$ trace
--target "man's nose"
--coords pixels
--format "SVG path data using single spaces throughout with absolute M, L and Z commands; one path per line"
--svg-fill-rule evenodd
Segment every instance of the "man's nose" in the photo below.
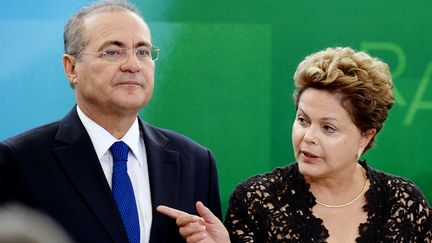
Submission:
M 121 65 L 121 70 L 125 72 L 127 71 L 132 72 L 138 72 L 141 70 L 142 64 L 138 59 L 136 55 L 135 54 L 134 50 L 127 50 L 127 55 L 125 60 Z

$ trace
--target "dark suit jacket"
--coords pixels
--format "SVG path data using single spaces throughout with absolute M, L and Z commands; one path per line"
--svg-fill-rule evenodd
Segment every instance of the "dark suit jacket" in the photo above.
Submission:
M 110 242 L 127 243 L 127 237 L 111 192 L 90 139 L 74 108 L 71 112 L 61 120 L 29 131 L 0 143 L 0 201 L 13 200 L 38 209 L 55 219 L 70 235 L 77 242 L 106 243 Z M 210 151 L 187 138 L 172 131 L 153 127 L 139 120 L 143 135 L 147 154 L 153 214 L 150 243 L 163 243 L 184 242 L 179 235 L 175 221 L 154 211 L 157 205 L 166 205 L 195 214 L 195 202 L 200 200 L 221 219 L 221 210 L 215 162 Z

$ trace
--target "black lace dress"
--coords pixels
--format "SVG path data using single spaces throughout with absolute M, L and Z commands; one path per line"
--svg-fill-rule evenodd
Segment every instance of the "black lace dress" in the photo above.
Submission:
M 300 242 L 304 243 L 315 242 L 325 242 L 329 235 L 321 219 L 315 217 L 312 213 L 312 207 L 316 204 L 315 199 L 303 177 L 299 172 L 297 164 L 296 163 L 277 169 L 269 173 L 252 177 L 238 185 L 231 196 L 225 220 L 225 225 L 230 235 L 232 242 Z M 366 162 L 359 162 L 366 170 L 371 185 L 366 193 L 367 204 L 363 207 L 368 215 L 367 221 L 359 226 L 360 235 L 355 242 L 372 243 L 389 242 L 394 243 L 407 242 L 414 243 L 432 242 L 432 211 L 428 203 L 418 188 L 411 181 L 375 170 L 366 165 Z

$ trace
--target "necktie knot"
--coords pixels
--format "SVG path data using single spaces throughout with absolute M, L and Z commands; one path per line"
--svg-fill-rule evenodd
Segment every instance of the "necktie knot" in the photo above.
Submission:
M 112 145 L 110 149 L 113 157 L 114 162 L 122 162 L 120 161 L 126 162 L 128 157 L 129 148 L 127 144 L 122 141 L 117 141 Z

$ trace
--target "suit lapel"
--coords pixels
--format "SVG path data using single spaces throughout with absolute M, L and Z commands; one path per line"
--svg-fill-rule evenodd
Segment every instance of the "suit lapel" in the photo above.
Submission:
M 171 207 L 178 208 L 178 204 L 180 196 L 180 192 L 179 188 L 180 184 L 180 152 L 169 150 L 167 147 L 169 140 L 160 132 L 155 128 L 140 121 L 140 124 L 143 132 L 146 149 L 149 175 L 152 205 L 152 217 L 153 217 L 150 235 L 150 243 L 168 242 L 172 239 L 173 235 L 167 235 L 167 232 L 176 232 L 176 226 L 171 219 L 166 216 L 162 215 L 155 210 L 158 205 L 166 205 Z
M 153 127 L 140 121 L 144 135 L 148 164 L 150 185 L 153 209 L 159 204 L 169 205 L 173 207 L 177 207 L 177 201 L 179 196 L 180 170 L 180 155 L 178 151 L 173 151 L 166 148 L 166 146 L 169 141 L 165 136 Z
M 53 147 L 53 151 L 68 176 L 103 227 L 113 240 L 113 242 L 127 242 L 127 237 L 122 225 L 121 219 L 112 196 L 112 194 L 91 141 L 74 108 L 62 121 L 57 132 L 56 139 L 59 143 Z M 155 230 L 164 228 L 172 223 L 168 218 L 159 214 L 155 209 L 157 205 L 165 205 L 177 208 L 177 205 L 180 194 L 179 188 L 180 182 L 180 155 L 178 151 L 169 150 L 166 146 L 170 140 L 155 128 L 145 123 L 140 120 L 141 131 L 142 131 L 146 148 L 153 214 L 153 218 L 151 234 L 151 242 L 159 242 L 158 237 L 165 237 L 159 235 Z
M 74 108 L 62 121 L 59 128 L 55 139 L 63 144 L 53 148 L 53 152 L 55 153 L 66 173 L 86 202 L 96 217 L 103 226 L 114 242 L 127 242 L 127 237 L 123 229 L 120 217 L 114 202 L 111 191 L 104 174 L 91 141 Z

